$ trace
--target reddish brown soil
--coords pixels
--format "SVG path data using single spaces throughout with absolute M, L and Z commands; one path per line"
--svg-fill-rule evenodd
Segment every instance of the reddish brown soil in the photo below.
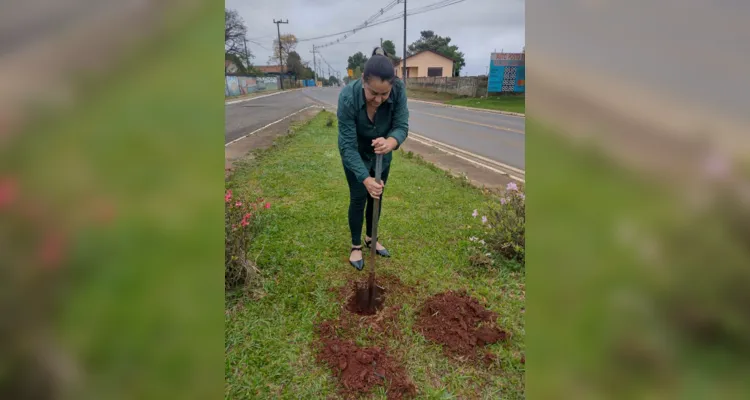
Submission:
M 370 393 L 374 387 L 380 385 L 385 386 L 388 399 L 402 399 L 416 394 L 416 388 L 408 377 L 404 368 L 399 365 L 396 361 L 388 356 L 386 349 L 376 346 L 363 348 L 357 346 L 352 340 L 343 340 L 337 336 L 336 327 L 332 322 L 327 321 L 318 326 L 318 332 L 321 338 L 322 350 L 317 354 L 318 361 L 325 364 L 337 374 L 341 383 L 343 394 L 347 397 L 357 397 L 363 394 Z
M 495 326 L 497 315 L 493 312 L 488 310 L 475 299 L 462 292 L 460 293 L 450 291 L 433 296 L 424 303 L 419 313 L 416 327 L 429 340 L 442 344 L 447 353 L 461 357 L 477 357 L 477 349 L 482 346 L 495 343 L 509 338 L 509 334 Z

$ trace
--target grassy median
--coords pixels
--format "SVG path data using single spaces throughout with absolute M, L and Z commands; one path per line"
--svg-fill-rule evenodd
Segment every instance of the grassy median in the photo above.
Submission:
M 496 96 L 498 97 L 478 98 L 459 98 L 448 101 L 446 104 L 485 109 L 521 113 L 525 113 L 525 96 Z
M 316 325 L 326 319 L 337 319 L 344 311 L 339 289 L 351 281 L 366 277 L 348 265 L 349 235 L 347 223 L 348 191 L 337 147 L 337 130 L 331 114 L 322 112 L 308 124 L 298 128 L 295 134 L 279 139 L 274 147 L 243 163 L 239 163 L 228 185 L 236 193 L 244 191 L 262 196 L 273 205 L 250 249 L 250 257 L 256 261 L 263 275 L 255 300 L 240 294 L 228 293 L 225 317 L 225 397 L 230 398 L 335 398 L 340 388 L 332 371 L 315 360 Z M 482 209 L 491 199 L 480 191 L 415 158 L 397 152 L 394 157 L 390 179 L 385 191 L 379 235 L 394 257 L 388 259 L 378 258 L 377 276 L 400 280 L 402 288 L 385 302 L 402 304 L 395 330 L 382 339 L 391 355 L 402 365 L 417 388 L 417 398 L 524 398 L 524 324 L 525 292 L 523 275 L 501 269 L 480 269 L 470 266 L 470 237 L 478 231 L 481 222 L 470 215 L 474 209 Z M 444 291 L 463 289 L 498 315 L 497 324 L 512 335 L 510 340 L 490 345 L 485 349 L 497 358 L 490 364 L 456 360 L 445 355 L 440 346 L 429 342 L 414 328 L 417 310 L 428 297 Z M 360 346 L 370 346 L 371 332 L 364 332 L 355 338 Z M 385 398 L 385 390 L 381 386 L 373 392 L 377 398 Z

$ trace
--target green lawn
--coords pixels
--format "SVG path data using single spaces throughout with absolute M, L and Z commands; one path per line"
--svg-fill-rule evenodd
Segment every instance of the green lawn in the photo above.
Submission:
M 447 104 L 469 107 L 505 111 L 520 113 L 525 113 L 525 96 L 498 96 L 500 97 L 477 98 L 458 98 L 448 101 Z
M 225 398 L 337 398 L 337 381 L 328 368 L 314 360 L 315 323 L 325 319 L 338 318 L 342 311 L 335 290 L 348 282 L 365 276 L 348 265 L 349 234 L 347 223 L 348 191 L 337 147 L 336 127 L 325 127 L 330 114 L 323 112 L 292 136 L 279 139 L 276 146 L 251 161 L 239 164 L 228 185 L 235 191 L 259 192 L 273 204 L 249 252 L 264 272 L 260 298 L 255 300 L 231 293 L 227 295 L 225 319 Z M 469 237 L 478 233 L 478 220 L 471 217 L 472 210 L 492 201 L 480 191 L 419 160 L 398 152 L 394 155 L 393 168 L 384 199 L 380 229 L 382 241 L 394 255 L 391 259 L 378 259 L 378 274 L 398 277 L 407 288 L 400 294 L 386 301 L 386 305 L 403 304 L 398 330 L 385 339 L 392 355 L 402 362 L 418 390 L 418 398 L 430 399 L 457 398 L 524 398 L 524 324 L 525 292 L 523 275 L 506 272 L 500 269 L 479 271 L 469 266 Z M 509 342 L 493 344 L 487 348 L 498 358 L 493 366 L 480 366 L 448 359 L 438 346 L 430 344 L 413 329 L 416 310 L 427 297 L 449 289 L 464 289 L 499 314 L 498 324 L 513 335 Z M 355 338 L 360 345 L 383 344 L 370 342 L 373 335 L 363 332 Z M 381 388 L 375 392 L 376 398 L 385 398 Z

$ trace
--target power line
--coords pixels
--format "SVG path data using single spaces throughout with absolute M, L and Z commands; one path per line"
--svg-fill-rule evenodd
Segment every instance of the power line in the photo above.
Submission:
M 444 0 L 442 1 L 425 6 L 407 10 L 406 15 L 408 16 L 420 14 L 450 6 L 467 0 Z M 390 16 L 385 19 L 379 20 L 369 24 L 365 27 L 359 28 L 353 30 L 341 32 L 342 33 L 354 33 L 359 30 L 372 27 L 403 18 L 403 12 Z M 350 35 L 344 35 L 343 37 L 322 45 L 316 46 L 316 48 L 322 48 L 337 44 L 342 40 L 346 39 Z M 330 35 L 326 35 L 325 37 L 335 36 L 337 34 L 332 34 Z
M 399 0 L 393 0 L 384 7 L 379 10 L 379 11 L 372 15 L 364 22 L 356 27 L 351 29 L 339 32 L 316 37 L 302 39 L 298 39 L 298 42 L 302 42 L 322 39 L 349 33 L 356 33 L 356 31 L 363 29 L 367 27 L 374 21 L 388 11 L 394 7 L 399 3 Z

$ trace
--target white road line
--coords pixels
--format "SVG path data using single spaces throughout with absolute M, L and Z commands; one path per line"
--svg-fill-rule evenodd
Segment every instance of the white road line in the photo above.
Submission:
M 522 183 L 526 183 L 524 179 L 510 174 L 505 171 L 499 170 L 487 165 L 468 158 L 453 152 L 447 150 L 416 137 L 412 137 L 412 139 L 418 142 L 441 151 L 447 154 L 451 155 L 469 162 L 480 167 L 484 168 L 499 174 L 507 176 L 513 179 Z
M 299 87 L 298 89 L 284 90 L 255 97 L 244 99 L 233 100 L 231 101 L 225 102 L 225 105 L 231 105 L 244 102 L 255 100 L 280 94 L 283 93 L 287 93 L 296 91 L 301 90 Z
M 407 99 L 410 101 L 444 107 L 455 108 L 471 111 L 478 112 L 497 114 L 505 115 L 510 116 L 521 118 L 525 118 L 525 114 L 505 111 L 498 110 L 482 109 L 462 106 L 445 104 L 441 103 L 427 101 L 414 99 Z
M 254 134 L 275 124 L 287 119 L 308 109 L 313 108 L 319 108 L 320 106 L 315 105 L 311 105 L 295 112 L 282 118 L 268 124 L 258 129 L 241 137 L 231 141 L 225 144 L 225 148 L 232 144 L 236 142 Z
M 412 131 L 409 131 L 410 136 L 411 135 L 427 141 L 433 142 L 437 145 L 445 147 L 453 151 L 467 155 L 488 163 L 493 164 L 499 167 L 504 168 L 519 174 L 525 174 L 525 171 L 500 162 L 482 156 L 447 144 L 424 136 L 416 133 Z
M 454 156 L 476 165 L 500 174 L 508 176 L 513 179 L 520 182 L 525 183 L 524 179 L 510 174 L 506 171 L 502 171 L 485 164 L 473 160 L 456 153 L 462 153 L 469 156 L 511 171 L 521 175 L 525 175 L 525 171 L 508 165 L 479 155 L 444 143 L 424 136 L 409 130 L 409 136 L 413 139 L 423 144 L 437 149 L 443 152 Z M 337 107 L 321 100 L 317 100 L 330 106 L 336 111 Z M 453 152 L 440 147 L 441 146 L 453 150 Z

